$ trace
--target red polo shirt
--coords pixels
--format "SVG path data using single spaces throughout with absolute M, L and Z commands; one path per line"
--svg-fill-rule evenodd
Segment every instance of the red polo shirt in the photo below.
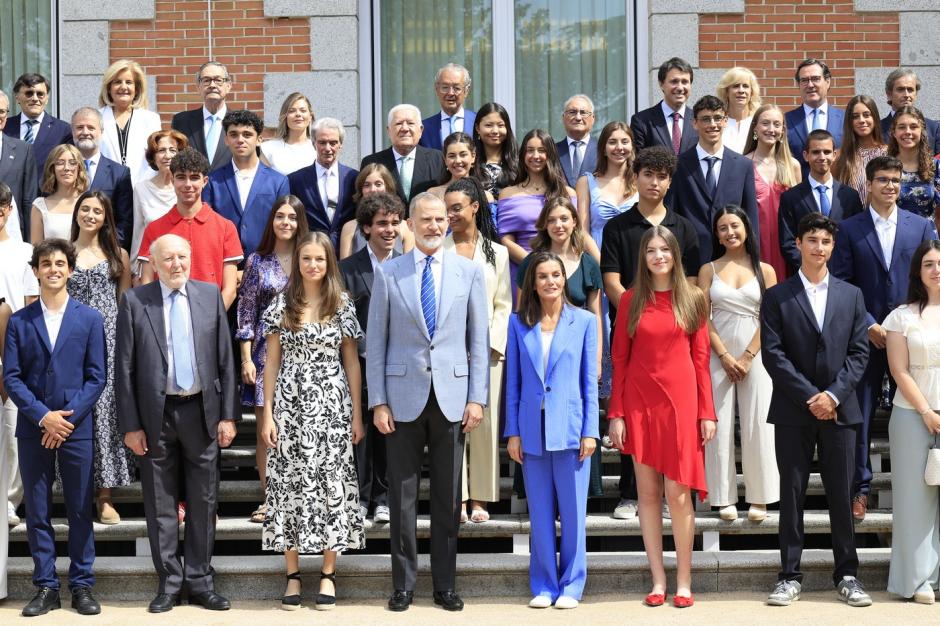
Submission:
M 207 203 L 203 203 L 201 208 L 192 218 L 184 219 L 177 209 L 175 205 L 163 216 L 152 222 L 146 228 L 142 238 L 138 259 L 149 262 L 150 247 L 153 241 L 166 234 L 175 234 L 187 240 L 192 248 L 190 275 L 192 279 L 213 283 L 222 289 L 223 265 L 227 262 L 240 262 L 244 256 L 237 231 L 233 223 L 215 212 Z

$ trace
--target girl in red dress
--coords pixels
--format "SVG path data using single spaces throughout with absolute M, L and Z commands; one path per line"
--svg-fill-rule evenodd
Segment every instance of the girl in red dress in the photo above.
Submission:
M 688 283 L 680 261 L 682 252 L 674 235 L 662 225 L 652 226 L 640 240 L 640 261 L 635 283 L 621 298 L 612 347 L 614 374 L 608 419 L 610 440 L 626 454 L 633 455 L 638 488 L 640 525 L 654 586 L 644 602 L 653 607 L 665 603 L 666 577 L 663 563 L 661 505 L 664 485 L 671 516 L 677 559 L 677 584 L 673 604 L 677 607 L 692 606 L 691 561 L 695 521 L 690 489 L 696 489 L 703 501 L 707 495 L 704 461 L 704 444 L 715 436 L 716 428 L 709 367 L 709 337 L 706 323 L 707 309 L 703 292 Z

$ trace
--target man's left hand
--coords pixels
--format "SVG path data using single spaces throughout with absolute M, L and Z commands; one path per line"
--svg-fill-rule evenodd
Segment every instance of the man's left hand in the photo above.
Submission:
M 220 420 L 218 424 L 218 429 L 217 434 L 219 446 L 226 449 L 234 440 L 236 433 L 236 428 L 233 420 Z
M 466 403 L 462 421 L 464 433 L 468 433 L 478 426 L 483 417 L 483 408 L 480 404 L 473 402 Z

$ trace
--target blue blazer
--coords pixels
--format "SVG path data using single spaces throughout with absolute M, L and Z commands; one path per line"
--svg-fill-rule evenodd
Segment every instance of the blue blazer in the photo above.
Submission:
M 242 207 L 233 165 L 225 166 L 211 172 L 201 197 L 218 213 L 232 222 L 238 231 L 245 257 L 254 252 L 260 243 L 267 221 L 276 199 L 289 193 L 288 181 L 284 175 L 259 162 L 258 167 L 247 198 L 246 206 Z
M 42 123 L 35 135 L 32 147 L 39 171 L 43 170 L 48 155 L 55 146 L 62 144 L 73 144 L 73 139 L 70 124 L 45 112 Z M 4 134 L 19 139 L 21 135 L 21 114 L 9 117 L 3 130 Z
M 441 137 L 441 112 L 439 109 L 435 114 L 422 120 L 423 130 L 419 145 L 430 148 L 441 150 L 443 143 Z M 475 120 L 476 115 L 474 111 L 464 108 L 464 116 L 463 131 L 472 137 Z
M 808 179 L 804 178 L 802 182 L 787 190 L 781 196 L 778 209 L 778 226 L 781 251 L 789 267 L 795 272 L 801 264 L 801 258 L 795 243 L 796 234 L 799 221 L 807 214 L 819 212 L 816 196 Z M 863 211 L 859 195 L 854 189 L 832 178 L 832 199 L 829 217 L 838 223 Z
M 806 117 L 802 104 L 797 108 L 789 111 L 784 115 L 787 128 L 787 138 L 792 155 L 801 165 L 803 179 L 806 179 L 809 169 L 808 164 L 803 157 L 803 152 L 805 148 L 808 134 L 806 127 Z M 833 135 L 835 143 L 835 148 L 839 148 L 841 144 L 844 118 L 844 111 L 829 104 L 825 129 Z
M 638 112 L 631 117 L 630 126 L 633 136 L 634 153 L 638 153 L 643 148 L 660 145 L 672 150 L 672 120 L 667 120 L 663 113 L 661 101 L 649 108 Z M 697 131 L 693 128 L 692 117 L 692 108 L 690 104 L 686 109 L 687 113 L 683 119 L 680 144 L 680 154 L 696 146 L 698 139 Z
M 119 243 L 124 249 L 129 251 L 133 236 L 133 190 L 129 168 L 103 156 L 99 152 L 99 158 L 94 178 L 88 189 L 105 193 L 111 200 L 115 218 Z
M 42 438 L 39 422 L 50 410 L 72 410 L 73 414 L 65 419 L 76 425 L 69 439 L 93 439 L 93 419 L 87 419 L 106 384 L 106 352 L 103 319 L 98 311 L 69 298 L 54 348 L 50 350 L 50 342 L 39 300 L 16 312 L 9 320 L 3 359 L 5 388 L 19 410 L 16 431 L 17 438 Z
M 836 423 L 843 426 L 862 423 L 862 416 L 855 391 L 867 367 L 869 351 L 868 325 L 863 296 L 858 288 L 831 275 L 823 326 L 819 329 L 800 276 L 796 274 L 765 292 L 760 308 L 762 362 L 774 383 L 767 421 L 772 424 L 798 427 L 816 423 L 816 419 L 807 407 L 806 401 L 819 392 L 828 391 L 839 400 Z
M 579 178 L 586 173 L 593 172 L 596 168 L 598 143 L 595 138 L 589 136 L 585 149 L 584 156 L 580 168 L 578 172 L 573 172 L 567 138 L 566 137 L 556 143 L 556 147 L 563 171 L 569 185 L 574 188 Z
M 890 268 L 888 269 L 870 212 L 866 210 L 842 222 L 836 236 L 836 245 L 828 266 L 832 274 L 858 287 L 863 293 L 867 313 L 866 326 L 882 322 L 893 309 L 906 302 L 911 261 L 915 251 L 923 241 L 937 238 L 934 225 L 926 219 L 903 209 L 897 209 L 898 217 Z
M 339 194 L 333 220 L 329 220 L 319 191 L 316 168 L 315 164 L 300 169 L 288 175 L 287 179 L 290 193 L 298 197 L 305 206 L 308 226 L 311 231 L 319 231 L 327 233 L 334 245 L 338 249 L 339 237 L 344 224 L 355 217 L 356 208 L 353 199 L 355 192 L 355 181 L 359 173 L 358 170 L 339 164 Z
M 547 451 L 578 450 L 583 437 L 598 438 L 597 332 L 596 317 L 588 311 L 565 305 L 555 331 L 550 350 L 547 368 L 543 369 L 543 360 L 540 325 L 527 327 L 516 313 L 510 317 L 506 359 L 507 382 L 506 391 L 506 420 L 504 436 L 521 436 L 522 449 L 525 454 L 542 455 Z M 542 408 L 543 401 L 545 415 L 543 429 Z
M 712 240 L 712 223 L 714 212 L 728 204 L 739 205 L 748 216 L 754 236 L 759 236 L 759 226 L 753 161 L 725 147 L 718 177 L 716 194 L 713 198 L 707 188 L 695 147 L 679 155 L 677 169 L 665 199 L 665 206 L 691 221 L 695 228 L 699 243 L 700 258 L 704 263 L 713 259 Z

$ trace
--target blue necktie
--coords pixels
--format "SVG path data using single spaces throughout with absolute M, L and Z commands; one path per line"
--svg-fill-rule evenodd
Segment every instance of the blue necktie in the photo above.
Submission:
M 442 136 L 441 137 L 442 145 L 445 139 L 453 132 L 453 118 L 449 117 L 443 119 L 444 123 L 445 122 L 442 126 L 441 131 Z
M 715 164 L 719 159 L 714 156 L 704 157 L 707 162 L 706 185 L 711 196 L 714 198 L 717 188 L 717 178 L 714 169 Z
M 214 115 L 209 116 L 210 124 L 209 128 L 206 134 L 206 141 L 207 153 L 210 163 L 213 158 L 216 151 L 220 135 L 220 129 L 221 125 Z
M 573 155 L 571 171 L 575 179 L 579 178 L 583 159 L 581 152 L 581 147 L 585 143 L 581 141 L 575 141 L 571 144 L 574 150 L 574 155 Z
M 428 331 L 429 337 L 433 338 L 436 327 L 436 311 L 434 281 L 431 267 L 432 257 L 427 255 L 425 267 L 422 273 L 421 290 L 421 302 L 423 314 Z
M 174 290 L 171 294 L 170 321 L 171 340 L 174 363 L 176 385 L 183 391 L 190 389 L 194 383 L 193 365 L 191 360 L 190 339 L 187 330 L 187 326 L 183 307 L 179 303 L 180 290 Z
M 812 115 L 813 117 L 812 126 L 812 130 L 818 130 L 822 128 L 821 121 L 821 117 L 819 109 L 813 109 Z
M 827 217 L 830 215 L 831 205 L 827 195 L 828 186 L 824 185 L 817 185 L 816 190 L 819 194 L 821 214 Z
M 28 144 L 33 144 L 35 139 L 33 130 L 35 125 L 39 122 L 35 120 L 28 120 L 24 123 L 26 123 L 27 127 L 25 135 L 23 141 Z

